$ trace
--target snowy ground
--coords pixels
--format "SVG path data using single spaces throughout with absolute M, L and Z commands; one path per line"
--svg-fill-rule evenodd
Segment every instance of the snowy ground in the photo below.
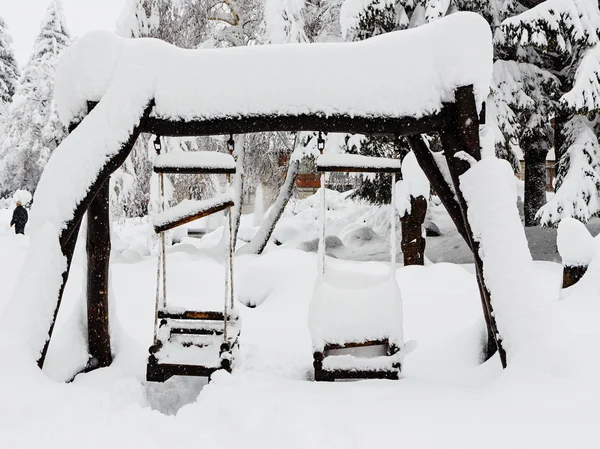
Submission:
M 434 263 L 425 267 L 398 267 L 396 274 L 404 302 L 405 338 L 418 341 L 416 349 L 405 360 L 403 380 L 330 383 L 312 383 L 312 355 L 306 317 L 316 275 L 316 255 L 305 242 L 315 228 L 315 212 L 308 201 L 291 206 L 275 235 L 282 245 L 270 245 L 265 255 L 236 257 L 237 289 L 241 303 L 258 305 L 251 309 L 239 304 L 242 315 L 241 365 L 234 374 L 218 373 L 209 385 L 202 379 L 174 378 L 164 384 L 149 384 L 144 381 L 147 350 L 152 341 L 156 266 L 149 224 L 136 221 L 114 226 L 112 281 L 118 325 L 114 324 L 116 359 L 112 367 L 76 377 L 74 383 L 62 384 L 85 359 L 85 352 L 72 337 L 80 322 L 83 248 L 79 246 L 44 375 L 36 371 L 15 372 L 3 364 L 0 376 L 0 448 L 120 448 L 130 447 L 277 448 L 370 448 L 391 445 L 413 448 L 600 448 L 600 437 L 596 431 L 600 365 L 596 341 L 600 336 L 600 292 L 592 278 L 585 280 L 560 297 L 561 265 L 550 262 L 536 262 L 549 299 L 548 313 L 555 320 L 557 340 L 540 349 L 549 361 L 541 364 L 516 362 L 503 372 L 496 357 L 479 366 L 478 349 L 483 324 L 477 287 L 470 264 Z M 222 300 L 222 251 L 214 249 L 219 233 L 212 233 L 201 239 L 185 238 L 168 251 L 169 303 L 198 307 L 212 303 L 218 309 Z M 351 209 L 334 199 L 329 228 L 343 243 L 330 250 L 329 264 L 364 273 L 383 273 L 387 265 L 370 259 L 386 260 L 384 214 L 359 206 Z M 0 211 L 0 314 L 14 287 L 15 280 L 29 245 L 29 236 L 14 236 L 8 226 L 10 211 Z M 448 236 L 428 240 L 430 261 L 442 257 L 462 263 L 452 232 Z M 243 240 L 252 236 L 251 217 L 245 216 L 240 236 Z M 373 235 L 360 228 L 361 222 L 377 232 Z M 545 246 L 555 243 L 540 237 Z

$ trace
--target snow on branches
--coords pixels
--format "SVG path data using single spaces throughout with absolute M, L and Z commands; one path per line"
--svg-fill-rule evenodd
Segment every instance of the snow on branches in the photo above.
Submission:
M 566 147 L 568 148 L 561 158 L 557 179 L 557 191 L 553 198 L 539 210 L 538 215 L 543 226 L 553 226 L 559 223 L 564 217 L 573 217 L 585 223 L 593 216 L 600 212 L 600 147 L 595 128 L 595 123 L 582 116 L 575 116 L 565 125 Z
M 43 166 L 49 155 L 63 139 L 66 131 L 58 119 L 52 104 L 54 85 L 54 74 L 58 58 L 64 49 L 70 45 L 70 36 L 66 27 L 64 15 L 60 1 L 54 0 L 49 5 L 35 41 L 33 54 L 24 69 L 19 86 L 13 98 L 12 104 L 4 117 L 6 125 L 3 136 L 0 140 L 0 191 L 11 192 L 21 188 L 31 191 L 35 190 Z
M 12 39 L 8 33 L 6 25 L 3 19 L 0 16 L 0 115 L 2 115 L 4 109 L 12 99 L 17 87 L 19 72 L 13 50 L 11 49 Z

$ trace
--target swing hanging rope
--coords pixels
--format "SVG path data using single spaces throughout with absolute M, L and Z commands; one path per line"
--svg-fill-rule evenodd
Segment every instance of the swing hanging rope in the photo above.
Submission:
M 165 237 L 164 232 L 161 232 L 160 237 L 160 246 L 161 246 L 157 260 L 157 279 L 156 292 L 155 315 L 154 343 L 156 346 L 157 341 L 158 323 L 158 313 L 161 302 L 160 300 L 161 292 L 161 280 L 162 282 L 162 307 L 166 309 L 166 276 Z M 161 212 L 165 210 L 164 187 L 164 177 L 162 173 L 159 174 L 160 194 L 159 208 Z M 161 151 L 161 145 L 160 136 L 156 135 L 154 142 L 154 148 L 158 156 Z
M 320 176 L 321 200 L 320 220 L 319 247 L 318 249 L 319 253 L 319 276 L 325 275 L 325 258 L 326 240 L 325 242 L 326 203 L 325 186 L 326 188 L 325 172 L 322 172 Z M 317 148 L 319 151 L 320 155 L 323 155 L 325 144 L 321 131 L 319 131 L 317 142 Z
M 396 205 L 396 173 L 392 171 L 391 186 L 391 200 L 390 223 L 391 227 L 390 236 L 390 272 L 393 277 L 395 273 L 396 258 L 397 248 L 397 228 Z M 398 158 L 397 144 L 398 138 L 395 139 L 394 154 L 394 158 Z
M 228 234 L 227 239 L 223 239 L 226 245 L 226 257 L 224 270 L 225 274 L 224 303 L 223 321 L 224 321 L 223 343 L 228 345 L 228 310 L 230 306 L 232 310 L 234 306 L 233 287 L 233 244 L 232 219 L 231 208 L 226 211 L 228 220 L 227 221 L 227 230 Z M 233 136 L 231 133 L 229 139 L 227 142 L 227 149 L 229 154 L 232 155 L 234 150 L 234 141 Z M 226 192 L 230 188 L 231 178 L 230 174 L 227 174 Z

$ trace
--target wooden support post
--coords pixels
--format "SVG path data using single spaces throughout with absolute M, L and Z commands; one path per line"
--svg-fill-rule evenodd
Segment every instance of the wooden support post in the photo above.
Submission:
M 63 254 L 67 260 L 67 267 L 63 275 L 62 283 L 58 294 L 56 306 L 52 322 L 50 324 L 48 332 L 48 338 L 44 345 L 40 357 L 37 362 L 39 367 L 43 368 L 48 348 L 58 313 L 61 304 L 65 286 L 69 275 L 73 254 L 77 240 L 78 234 L 83 217 L 92 202 L 105 182 L 107 182 L 111 174 L 123 164 L 130 153 L 140 133 L 140 127 L 145 126 L 145 122 L 148 118 L 154 105 L 154 101 L 151 101 L 145 110 L 140 122 L 139 126 L 133 129 L 129 139 L 124 143 L 119 152 L 118 152 L 108 160 L 91 185 L 88 191 L 79 203 L 73 213 L 72 219 L 68 221 L 59 238 L 61 249 Z M 75 127 L 70 127 L 71 132 Z
M 576 284 L 583 276 L 586 272 L 588 267 L 587 265 L 580 266 L 566 265 L 563 268 L 563 283 L 562 288 L 567 288 L 571 286 Z
M 96 196 L 89 206 L 87 214 L 87 243 L 86 247 L 88 264 L 87 265 L 87 306 L 88 328 L 88 346 L 89 358 L 88 369 L 92 369 L 109 366 L 112 362 L 109 326 L 109 265 L 111 248 L 110 231 L 109 196 L 109 180 L 106 180 L 100 188 Z
M 430 183 L 435 192 L 448 212 L 459 233 L 470 248 L 471 243 L 464 223 L 461 210 L 451 186 L 448 184 L 429 149 L 422 136 L 418 135 L 414 135 L 406 137 L 417 159 L 417 161 Z
M 401 223 L 402 237 L 401 247 L 403 252 L 405 266 L 412 265 L 424 265 L 424 254 L 426 241 L 423 235 L 423 224 L 425 220 L 427 209 L 427 201 L 422 195 L 416 198 L 411 197 L 411 212 L 406 214 L 400 219 Z
M 456 199 L 460 207 L 463 221 L 474 257 L 477 277 L 481 298 L 483 311 L 488 331 L 486 358 L 490 358 L 496 348 L 498 350 L 502 366 L 506 368 L 506 356 L 493 314 L 493 308 L 491 302 L 491 295 L 485 284 L 483 262 L 479 253 L 479 244 L 474 238 L 467 214 L 468 207 L 460 188 L 460 176 L 470 168 L 469 162 L 455 156 L 461 150 L 479 162 L 481 158 L 479 139 L 479 123 L 474 94 L 473 86 L 459 87 L 455 92 L 455 103 L 443 105 L 444 125 L 440 134 L 445 156 L 453 182 Z

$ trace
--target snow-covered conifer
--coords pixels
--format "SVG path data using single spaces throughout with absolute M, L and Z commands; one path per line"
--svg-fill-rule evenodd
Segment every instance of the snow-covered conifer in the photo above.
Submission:
M 5 133 L 0 144 L 0 184 L 2 191 L 9 192 L 22 188 L 34 192 L 40 177 L 44 162 L 60 141 L 65 131 L 60 121 L 52 118 L 52 100 L 54 88 L 54 76 L 56 63 L 60 54 L 70 43 L 70 36 L 66 26 L 61 0 L 52 0 L 48 7 L 35 41 L 33 53 L 25 67 L 12 103 L 5 117 L 6 124 Z
M 588 150 L 595 146 L 590 134 L 591 125 L 583 118 L 576 118 L 575 114 L 591 114 L 600 110 L 600 88 L 599 65 L 594 56 L 600 46 L 600 12 L 596 2 L 585 0 L 548 0 L 531 9 L 504 21 L 498 35 L 501 44 L 514 46 L 518 59 L 524 62 L 530 62 L 545 70 L 552 72 L 558 78 L 561 97 L 555 108 L 555 149 L 558 161 L 556 186 L 559 190 L 575 183 L 583 186 L 595 183 L 597 165 L 590 156 L 595 152 Z M 571 212 L 584 221 L 595 213 L 595 205 L 598 201 L 598 192 L 585 188 L 556 195 L 552 202 L 542 208 L 539 213 L 543 225 L 556 225 L 560 219 Z M 574 200 L 579 204 L 585 203 L 588 208 L 573 207 Z M 581 195 L 576 199 L 571 195 Z
M 19 72 L 14 53 L 11 47 L 12 39 L 8 32 L 6 24 L 2 17 L 0 17 L 0 117 L 6 109 L 11 101 L 16 90 L 19 74 Z
M 264 25 L 265 43 L 272 43 L 308 42 L 305 30 L 304 17 L 305 0 L 265 0 L 264 15 Z

